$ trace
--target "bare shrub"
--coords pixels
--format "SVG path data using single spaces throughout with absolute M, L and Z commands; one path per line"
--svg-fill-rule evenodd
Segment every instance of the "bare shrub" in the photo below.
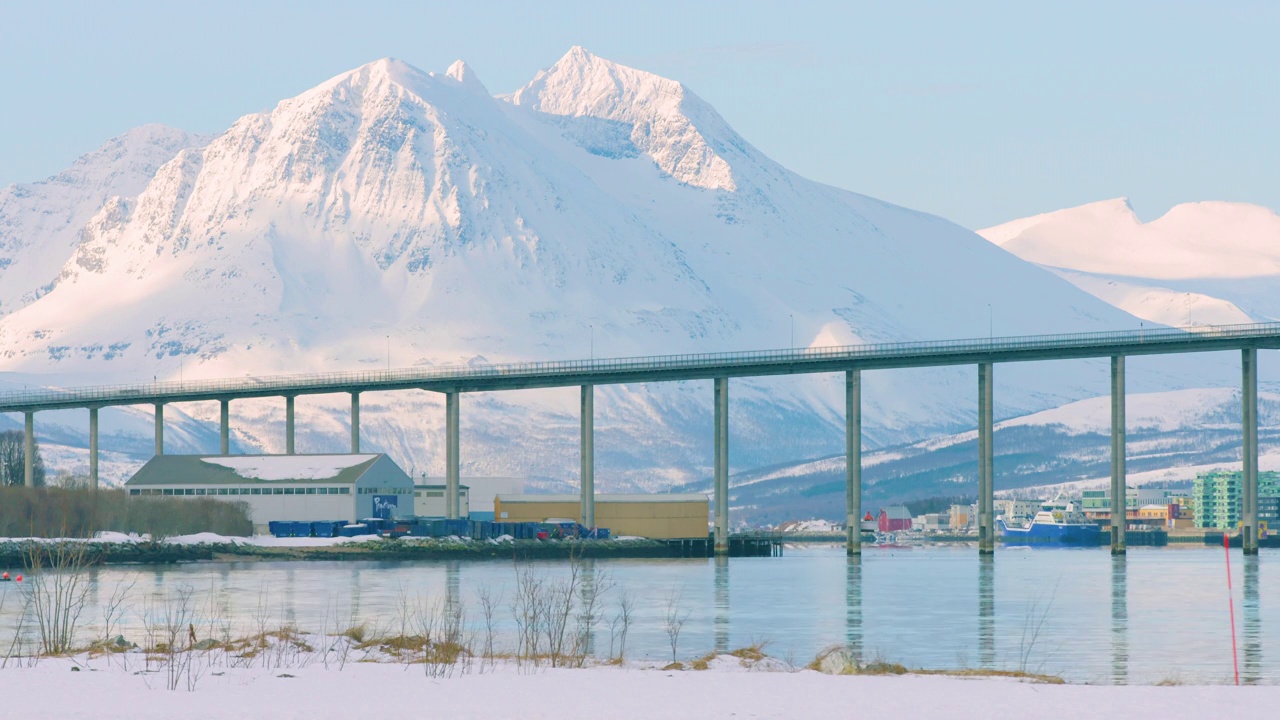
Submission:
M 610 659 L 620 663 L 625 660 L 626 642 L 634 611 L 635 601 L 623 588 L 620 592 L 617 611 L 610 620 Z M 614 653 L 615 640 L 617 644 L 617 654 Z
M 155 538 L 204 532 L 212 532 L 224 535 L 248 535 L 253 532 L 246 503 L 224 501 L 209 497 L 131 496 L 124 490 L 102 488 L 18 487 L 0 485 L 0 536 L 17 537 L 65 537 L 88 538 L 101 531 L 148 534 Z
M 487 587 L 483 587 L 479 590 L 478 597 L 484 629 L 484 639 L 481 651 L 481 659 L 480 672 L 484 672 L 486 665 L 493 667 L 495 650 L 494 644 L 495 628 L 495 612 L 497 607 L 501 602 L 501 596 L 494 598 Z
M 1056 582 L 1042 610 L 1040 609 L 1041 598 L 1037 597 L 1028 604 L 1025 615 L 1019 647 L 1019 672 L 1027 673 L 1030 659 L 1040 636 L 1043 627 L 1053 606 L 1057 590 Z
M 677 662 L 678 642 L 683 626 L 692 612 L 681 608 L 682 594 L 673 590 L 668 596 L 665 610 L 663 627 L 670 645 L 673 663 Z
M 116 585 L 110 597 L 101 607 L 102 623 L 102 643 L 107 646 L 114 644 L 113 635 L 122 617 L 125 605 L 131 593 L 137 582 L 137 575 L 129 577 L 128 582 L 122 582 Z
M 81 616 L 86 606 L 90 586 L 86 570 L 92 561 L 86 544 L 73 542 L 44 543 L 40 542 L 28 542 L 23 553 L 28 575 L 23 591 L 27 596 L 33 619 L 40 635 L 40 651 L 47 655 L 64 654 L 72 649 Z

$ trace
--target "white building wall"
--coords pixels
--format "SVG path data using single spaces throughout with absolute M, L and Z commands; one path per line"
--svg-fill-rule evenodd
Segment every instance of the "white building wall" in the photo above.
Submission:
M 414 500 L 415 514 L 420 516 L 427 517 L 443 518 L 447 516 L 443 488 L 416 486 L 414 493 Z M 459 499 L 460 509 L 460 517 L 465 518 L 470 515 L 470 493 L 468 488 L 461 486 Z M 489 506 L 492 510 L 492 502 Z
M 257 532 L 260 525 L 264 530 L 268 521 L 297 521 L 344 520 L 350 522 L 355 520 L 355 504 L 352 495 L 272 495 L 266 496 L 242 495 L 235 499 L 248 503 L 250 510 L 250 516 Z
M 395 516 L 405 517 L 415 515 L 414 483 L 408 475 L 386 456 L 382 456 L 363 474 L 357 479 L 355 489 L 356 499 L 355 506 L 356 516 L 354 520 L 375 517 L 374 506 L 375 496 L 395 497 Z

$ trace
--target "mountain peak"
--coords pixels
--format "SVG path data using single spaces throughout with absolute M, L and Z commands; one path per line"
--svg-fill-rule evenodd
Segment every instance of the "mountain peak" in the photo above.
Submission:
M 489 92 L 483 83 L 479 79 L 471 68 L 463 60 L 459 59 L 450 65 L 446 72 L 447 77 L 457 82 L 465 88 L 478 92 L 489 97 Z
M 685 184 L 701 188 L 732 191 L 738 189 L 729 159 L 750 146 L 728 126 L 713 109 L 679 82 L 604 59 L 576 45 L 551 67 L 538 73 L 532 81 L 507 98 L 513 104 L 564 118 L 568 137 L 575 142 L 588 135 L 592 140 L 591 152 L 616 157 L 633 157 L 636 151 L 648 155 L 663 172 Z M 615 138 L 620 147 L 610 149 L 598 147 L 601 134 Z

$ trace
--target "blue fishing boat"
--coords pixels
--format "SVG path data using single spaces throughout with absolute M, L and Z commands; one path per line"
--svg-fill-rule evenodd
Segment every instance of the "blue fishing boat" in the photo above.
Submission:
M 1043 505 L 1028 524 L 1009 526 L 1002 515 L 997 519 L 1002 541 L 1007 544 L 1038 544 L 1092 546 L 1104 544 L 1108 537 L 1096 524 L 1091 522 L 1080 512 L 1075 503 L 1059 496 Z

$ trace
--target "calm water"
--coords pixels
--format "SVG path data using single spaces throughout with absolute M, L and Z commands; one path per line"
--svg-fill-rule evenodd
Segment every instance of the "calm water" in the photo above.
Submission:
M 1232 675 L 1231 635 L 1223 551 L 1209 548 L 1135 548 L 1120 561 L 1099 549 L 1001 549 L 993 560 L 981 560 L 973 548 L 868 549 L 860 561 L 847 561 L 842 547 L 788 547 L 786 557 L 713 560 L 617 560 L 588 562 L 585 571 L 614 586 L 602 597 L 602 621 L 595 638 L 597 654 L 608 654 L 608 617 L 614 615 L 622 589 L 637 601 L 628 641 L 628 656 L 658 659 L 671 656 L 663 621 L 669 601 L 690 614 L 679 639 L 679 656 L 687 658 L 765 641 L 770 654 L 804 665 L 826 646 L 846 644 L 865 657 L 929 668 L 985 667 L 1055 673 L 1076 681 L 1101 683 L 1230 682 Z M 205 626 L 224 616 L 247 635 L 262 617 L 275 626 L 286 620 L 310 631 L 320 631 L 327 616 L 332 626 L 347 627 L 350 618 L 385 627 L 393 625 L 402 598 L 463 602 L 473 628 L 482 623 L 476 595 L 484 588 L 501 599 L 495 619 L 499 629 L 499 649 L 512 649 L 514 566 L 503 562 L 451 562 L 215 563 L 143 568 L 109 568 L 95 572 L 86 625 L 100 624 L 101 607 L 119 585 L 134 582 L 121 631 L 126 637 L 141 640 L 143 613 L 158 613 L 162 598 L 184 587 L 192 590 Z M 1231 555 L 1241 680 L 1269 683 L 1280 679 L 1280 653 L 1269 640 L 1280 626 L 1280 605 L 1259 602 L 1280 592 L 1280 566 L 1266 549 L 1260 559 Z M 20 611 L 12 583 L 0 588 L 0 641 L 7 648 Z M 566 575 L 565 563 L 531 563 L 531 568 L 551 579 Z

